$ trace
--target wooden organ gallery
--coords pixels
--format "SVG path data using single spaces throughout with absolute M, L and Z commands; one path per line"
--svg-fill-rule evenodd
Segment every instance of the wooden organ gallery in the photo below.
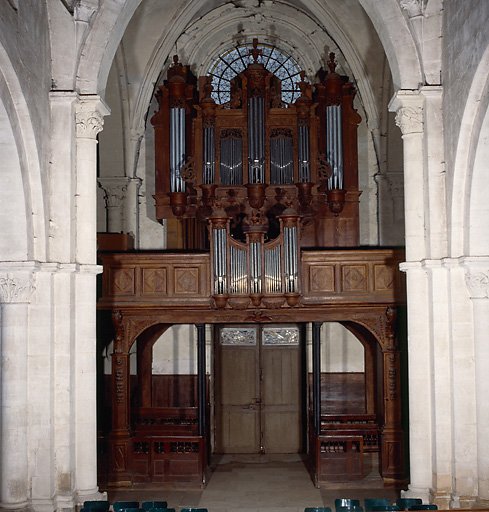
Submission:
M 398 267 L 404 256 L 400 249 L 360 248 L 357 131 L 360 118 L 353 106 L 355 87 L 336 71 L 335 55 L 330 53 L 327 74 L 313 88 L 301 73 L 295 88 L 284 98 L 282 76 L 267 69 L 261 45 L 255 39 L 252 47 L 241 53 L 242 69 L 230 79 L 229 91 L 220 98 L 215 92 L 217 81 L 211 76 L 196 78 L 176 58 L 157 94 L 159 109 L 151 120 L 155 130 L 155 200 L 157 220 L 174 219 L 185 235 L 181 251 L 147 252 L 99 252 L 104 268 L 99 310 L 111 311 L 115 332 L 112 358 L 110 431 L 100 440 L 107 448 L 101 458 L 108 484 L 121 486 L 142 482 L 205 482 L 205 471 L 212 452 L 270 453 L 307 452 L 314 483 L 324 482 L 363 479 L 363 453 L 379 452 L 379 470 L 386 485 L 404 480 L 403 434 L 401 424 L 400 357 L 396 333 L 396 307 L 405 303 L 404 286 Z M 331 388 L 321 367 L 321 323 L 338 321 L 363 344 L 365 369 L 357 388 L 358 406 L 329 407 Z M 180 324 L 196 324 L 198 357 L 196 375 L 162 377 L 156 382 L 151 370 L 153 345 L 169 327 Z M 213 363 L 210 374 L 206 370 L 205 324 L 214 324 Z M 128 356 L 137 340 L 137 384 L 131 376 Z M 312 339 L 311 368 L 307 365 L 306 330 Z M 290 442 L 286 440 L 288 432 L 296 432 Z

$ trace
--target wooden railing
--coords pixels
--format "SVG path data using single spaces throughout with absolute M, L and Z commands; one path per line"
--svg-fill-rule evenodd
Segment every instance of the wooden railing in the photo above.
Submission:
M 159 309 L 171 308 L 196 309 L 204 307 L 214 309 L 215 305 L 211 297 L 210 253 L 121 253 L 100 253 L 104 269 L 102 280 L 102 295 L 98 303 L 101 309 L 149 307 Z M 398 265 L 404 260 L 403 250 L 384 249 L 348 250 L 302 250 L 301 255 L 301 287 L 299 291 L 302 307 L 316 308 L 326 305 L 362 304 L 366 305 L 403 303 L 405 294 L 404 281 Z M 284 297 L 282 301 L 273 300 L 268 301 L 265 293 L 260 308 L 291 309 Z M 235 304 L 231 300 L 226 309 L 256 309 L 252 302 Z

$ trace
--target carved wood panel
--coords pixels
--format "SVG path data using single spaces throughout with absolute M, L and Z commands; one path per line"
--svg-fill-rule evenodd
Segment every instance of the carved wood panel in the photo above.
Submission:
M 310 266 L 310 273 L 309 277 L 310 287 L 311 291 L 334 292 L 335 288 L 335 279 L 334 266 L 332 265 L 322 266 Z
M 342 291 L 361 291 L 366 292 L 368 289 L 368 272 L 367 265 L 343 265 L 341 268 L 341 279 Z
M 200 274 L 198 267 L 192 268 L 175 268 L 175 294 L 200 294 L 199 285 Z
M 393 290 L 397 286 L 398 282 L 398 274 L 399 270 L 395 267 L 386 265 L 374 265 L 374 290 L 382 291 Z
M 168 293 L 168 287 L 167 270 L 166 268 L 158 269 L 142 268 L 143 281 L 143 289 L 142 291 L 143 295 L 166 294 Z
M 134 295 L 135 291 L 135 269 L 131 268 L 111 268 L 109 271 L 110 295 Z

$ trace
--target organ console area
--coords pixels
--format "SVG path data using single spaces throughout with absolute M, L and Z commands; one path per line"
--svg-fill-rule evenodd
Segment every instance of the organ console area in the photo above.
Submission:
M 400 357 L 396 329 L 396 307 L 405 303 L 403 282 L 397 265 L 404 259 L 402 250 L 360 248 L 357 131 L 361 119 L 353 105 L 356 92 L 352 83 L 338 72 L 334 53 L 329 55 L 328 68 L 318 82 L 311 86 L 302 71 L 297 77 L 295 91 L 283 95 L 284 76 L 267 69 L 256 39 L 242 69 L 229 78 L 229 91 L 222 102 L 216 101 L 214 76 L 197 77 L 176 57 L 156 95 L 159 109 L 151 119 L 155 132 L 155 218 L 179 226 L 183 251 L 99 253 L 104 269 L 99 309 L 111 311 L 115 330 L 110 399 L 111 419 L 109 432 L 101 438 L 106 479 L 113 486 L 125 486 L 140 482 L 203 482 L 212 451 L 211 430 L 218 436 L 208 384 L 216 375 L 206 372 L 205 324 L 213 324 L 215 334 L 225 326 L 312 325 L 312 368 L 303 370 L 297 385 L 306 390 L 302 395 L 306 411 L 301 420 L 313 481 L 318 485 L 336 479 L 363 479 L 363 453 L 379 453 L 379 472 L 387 485 L 404 479 L 403 438 L 401 423 Z M 330 413 L 324 409 L 324 382 L 320 362 L 320 324 L 338 321 L 362 342 L 365 351 L 364 406 L 348 414 Z M 198 375 L 170 384 L 180 391 L 180 404 L 155 399 L 158 389 L 151 377 L 151 346 L 170 325 L 196 324 L 198 335 Z M 136 340 L 138 359 L 137 384 L 132 383 L 128 357 Z M 303 335 L 298 345 L 306 346 Z M 263 407 L 258 400 L 252 407 Z

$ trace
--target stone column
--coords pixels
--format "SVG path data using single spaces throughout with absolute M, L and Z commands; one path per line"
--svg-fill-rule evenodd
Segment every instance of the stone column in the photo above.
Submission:
M 410 479 L 409 490 L 402 494 L 408 497 L 420 497 L 428 503 L 432 482 L 432 428 L 431 417 L 428 413 L 431 409 L 430 359 L 427 342 L 430 338 L 430 326 L 427 273 L 421 264 L 426 255 L 425 211 L 425 187 L 424 170 L 425 166 L 424 147 L 424 97 L 417 91 L 401 91 L 394 96 L 389 106 L 389 110 L 396 112 L 396 123 L 402 131 L 404 159 L 404 192 L 406 256 L 407 262 L 402 264 L 401 269 L 407 273 L 409 395 L 410 417 Z
M 473 307 L 474 348 L 476 392 L 477 467 L 478 489 L 478 505 L 485 507 L 489 506 L 489 399 L 489 347 L 488 343 L 489 323 L 489 257 L 468 258 L 463 259 L 466 270 L 466 281 Z
M 76 483 L 79 502 L 98 495 L 97 479 L 96 392 L 96 276 L 102 269 L 96 265 L 96 160 L 97 135 L 103 128 L 103 116 L 110 112 L 97 95 L 92 97 L 82 97 L 76 105 L 76 152 L 75 255 L 77 266 L 74 282 L 75 317 L 74 322 L 74 366 L 75 380 L 74 387 L 75 407 Z
M 138 178 L 118 177 L 98 178 L 98 183 L 104 192 L 104 197 L 106 205 L 107 217 L 107 232 L 112 233 L 132 233 L 137 241 L 138 225 L 139 203 L 138 199 L 139 189 L 142 181 Z
M 424 98 L 419 93 L 411 91 L 399 91 L 392 100 L 388 109 L 396 112 L 396 124 L 401 129 L 403 141 L 404 163 L 405 224 L 406 254 L 406 261 L 421 261 L 426 255 L 425 245 L 424 192 L 425 188 L 424 176 Z
M 27 370 L 28 340 L 28 306 L 35 288 L 34 275 L 32 265 L 20 263 L 14 266 L 3 263 L 0 269 L 0 294 L 1 316 L 0 322 L 1 342 L 1 372 L 0 376 L 1 410 L 0 419 L 2 437 L 0 447 L 2 470 L 0 486 L 0 507 L 7 509 L 22 509 L 27 507 L 29 498 L 27 416 L 28 412 L 27 401 L 28 397 L 27 388 L 28 374 Z
M 120 233 L 124 231 L 123 223 L 124 217 L 124 203 L 127 193 L 129 179 L 125 177 L 111 177 L 109 178 L 99 178 L 98 182 L 104 193 L 104 197 L 106 205 L 107 219 L 107 232 L 112 233 Z

